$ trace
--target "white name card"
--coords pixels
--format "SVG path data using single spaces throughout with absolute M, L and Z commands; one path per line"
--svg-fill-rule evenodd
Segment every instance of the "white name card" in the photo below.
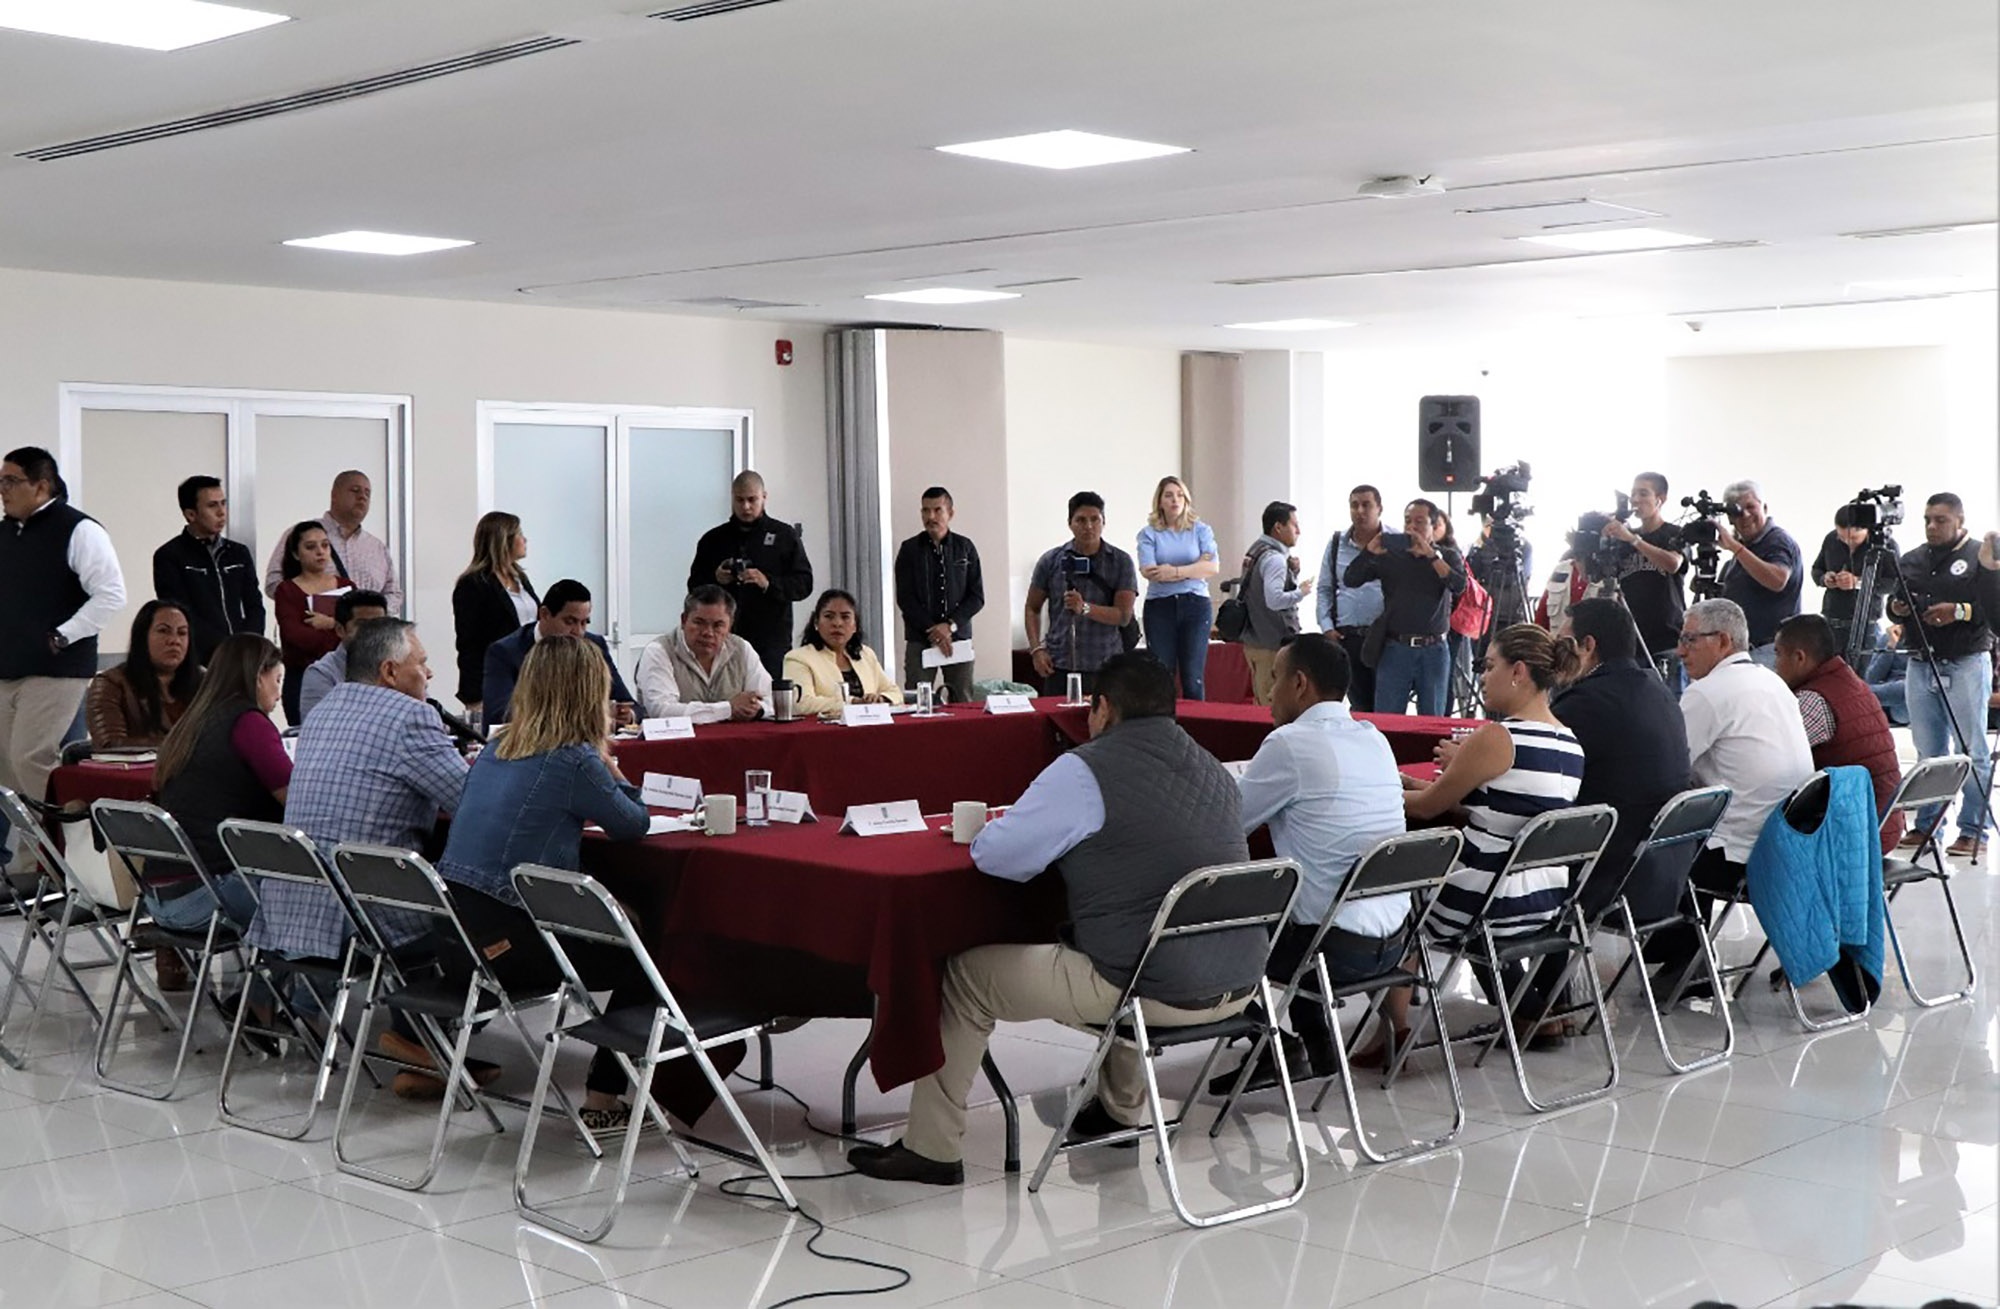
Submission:
M 850 704 L 844 707 L 842 719 L 843 725 L 851 727 L 873 725 L 883 725 L 892 723 L 894 719 L 891 706 L 885 703 L 876 703 Z
M 649 741 L 683 739 L 694 739 L 695 729 L 691 718 L 686 716 L 659 718 L 645 718 L 640 725 L 642 738 Z
M 675 775 L 647 772 L 642 776 L 642 800 L 647 806 L 684 811 L 700 808 L 703 797 L 702 783 L 697 779 Z
M 1031 697 L 1024 694 L 996 694 L 988 697 L 985 702 L 986 712 L 990 714 L 1009 714 L 1034 712 Z
M 928 829 L 919 803 L 915 799 L 888 803 L 856 805 L 847 810 L 840 830 L 864 836 L 924 832 Z
M 795 824 L 809 821 L 816 822 L 817 818 L 805 793 L 773 790 L 764 794 L 766 817 L 772 822 Z

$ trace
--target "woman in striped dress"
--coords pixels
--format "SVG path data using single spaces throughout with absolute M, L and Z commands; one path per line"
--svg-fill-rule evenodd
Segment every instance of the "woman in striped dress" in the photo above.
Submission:
M 1583 774 L 1583 752 L 1574 735 L 1555 718 L 1549 707 L 1550 690 L 1576 677 L 1581 656 L 1574 641 L 1530 624 L 1517 624 L 1500 631 L 1489 644 L 1482 679 L 1484 702 L 1494 719 L 1463 742 L 1438 746 L 1439 777 L 1427 784 L 1405 776 L 1405 810 L 1411 829 L 1438 822 L 1453 810 L 1463 810 L 1465 844 L 1459 868 L 1450 875 L 1425 926 L 1433 941 L 1450 942 L 1475 922 L 1518 830 L 1538 814 L 1574 804 Z M 1556 867 L 1508 875 L 1484 917 L 1499 937 L 1538 930 L 1552 919 L 1567 894 L 1567 875 Z M 1391 992 L 1383 1006 L 1399 1042 L 1408 1036 L 1408 991 Z M 1491 992 L 1491 978 L 1479 980 Z

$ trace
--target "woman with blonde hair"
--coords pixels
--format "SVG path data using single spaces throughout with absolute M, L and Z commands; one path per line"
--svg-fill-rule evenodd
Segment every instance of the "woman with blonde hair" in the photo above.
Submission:
M 576 871 L 585 823 L 596 823 L 611 840 L 632 841 L 647 835 L 649 818 L 638 789 L 625 779 L 609 746 L 611 674 L 599 649 L 578 637 L 543 638 L 526 656 L 513 696 L 507 731 L 479 755 L 467 777 L 438 871 L 450 885 L 453 904 L 470 940 L 511 995 L 547 995 L 561 983 L 561 972 L 511 885 L 510 870 L 524 862 Z M 628 1082 L 612 1054 L 600 1050 L 588 1073 L 583 1120 L 594 1133 L 622 1132 L 631 1111 L 620 1099 Z M 571 959 L 591 988 L 612 990 L 614 1007 L 628 990 L 631 1003 L 644 1003 L 646 984 L 624 951 L 569 948 Z M 439 940 L 439 957 L 460 983 L 468 981 L 469 963 L 448 931 Z
M 475 527 L 472 559 L 455 584 L 452 597 L 458 668 L 457 696 L 470 712 L 482 708 L 484 663 L 488 646 L 535 620 L 539 598 L 520 563 L 527 553 L 528 540 L 516 515 L 500 511 L 484 513 Z
M 1148 584 L 1143 606 L 1143 628 L 1149 649 L 1170 672 L 1179 675 L 1181 697 L 1196 700 L 1205 698 L 1204 674 L 1213 613 L 1207 580 L 1218 572 L 1218 552 L 1213 530 L 1196 516 L 1191 496 L 1181 477 L 1169 475 L 1157 484 L 1150 515 L 1137 540 L 1138 571 Z

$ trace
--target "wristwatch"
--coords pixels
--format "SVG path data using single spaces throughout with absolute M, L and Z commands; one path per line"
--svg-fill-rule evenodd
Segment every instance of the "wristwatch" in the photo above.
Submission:
M 50 632 L 49 643 L 51 651 L 59 653 L 66 649 L 71 644 L 70 640 L 57 631 Z
M 1087 618 L 1091 616 L 1093 609 L 1092 603 L 1085 601 L 1081 610 L 1081 616 Z

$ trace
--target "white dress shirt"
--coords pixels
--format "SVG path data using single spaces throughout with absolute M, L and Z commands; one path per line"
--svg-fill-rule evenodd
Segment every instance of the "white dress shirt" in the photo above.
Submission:
M 1242 801 L 1242 824 L 1246 835 L 1268 823 L 1277 855 L 1298 861 L 1305 878 L 1293 910 L 1294 921 L 1315 926 L 1327 911 L 1356 858 L 1379 839 L 1405 832 L 1401 781 L 1391 747 L 1374 725 L 1357 722 L 1344 702 L 1320 702 L 1267 736 L 1238 782 Z M 1363 936 L 1388 937 L 1401 928 L 1410 910 L 1408 897 L 1378 897 L 1345 905 L 1334 921 L 1342 929 Z
M 746 691 L 760 695 L 767 714 L 772 698 L 772 678 L 753 649 L 742 637 L 729 634 L 712 667 L 704 669 L 689 648 L 678 625 L 646 646 L 639 659 L 635 689 L 646 717 L 686 717 L 696 724 L 727 722 L 734 716 L 730 696 Z
M 1694 785 L 1728 787 L 1733 791 L 1731 801 L 1708 844 L 1721 847 L 1731 862 L 1746 863 L 1770 812 L 1815 771 L 1796 696 L 1776 674 L 1752 662 L 1747 652 L 1732 654 L 1686 688 L 1680 703 L 1685 717 Z
M 85 518 L 74 526 L 67 546 L 66 563 L 76 575 L 88 598 L 79 609 L 56 627 L 56 631 L 67 641 L 73 643 L 99 635 L 124 608 L 127 596 L 121 568 L 108 532 L 94 519 Z M 33 512 L 39 513 L 60 501 L 51 499 Z

